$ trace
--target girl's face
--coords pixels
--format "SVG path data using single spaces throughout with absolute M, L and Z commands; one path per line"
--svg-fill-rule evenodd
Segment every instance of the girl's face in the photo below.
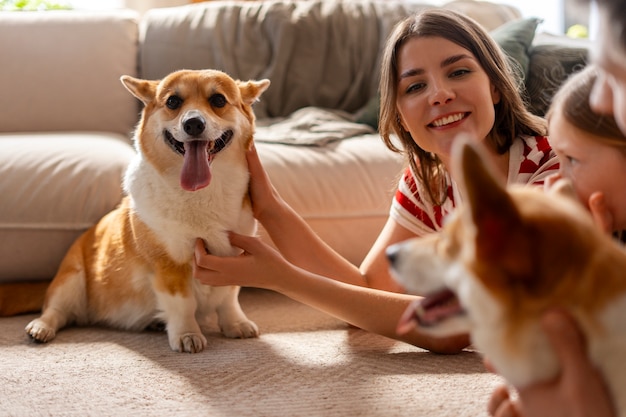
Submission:
M 607 207 L 613 218 L 613 225 L 616 230 L 626 229 L 626 192 L 624 188 L 626 181 L 626 153 L 623 149 L 605 144 L 602 139 L 576 128 L 561 115 L 559 111 L 555 111 L 550 120 L 549 132 L 559 132 L 550 136 L 550 142 L 559 159 L 561 177 L 571 179 L 579 199 L 588 207 L 589 198 L 593 192 L 602 192 L 607 203 Z
M 626 52 L 611 31 L 612 27 L 607 11 L 603 11 L 599 13 L 601 21 L 599 27 L 597 43 L 598 48 L 592 48 L 592 58 L 600 69 L 599 74 L 590 98 L 590 104 L 597 113 L 612 114 L 621 130 L 626 134 Z
M 494 125 L 495 115 L 494 105 L 500 101 L 500 95 L 475 57 L 470 51 L 446 39 L 439 37 L 410 38 L 400 49 L 398 55 L 398 64 L 397 107 L 403 128 L 409 132 L 416 144 L 426 151 L 435 153 L 447 166 L 453 141 L 461 133 L 482 140 L 488 135 Z

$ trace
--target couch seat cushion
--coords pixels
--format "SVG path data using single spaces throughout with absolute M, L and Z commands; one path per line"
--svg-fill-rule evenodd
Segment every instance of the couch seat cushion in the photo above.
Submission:
M 307 222 L 325 241 L 350 261 L 358 265 L 378 235 L 388 216 L 389 208 L 404 162 L 403 157 L 387 149 L 378 134 L 369 134 L 330 143 L 324 146 L 298 146 L 270 143 L 257 143 L 260 158 L 278 192 Z
M 118 204 L 122 195 L 121 182 L 125 168 L 134 154 L 134 149 L 123 135 L 99 133 L 68 133 L 24 134 L 0 134 L 0 147 L 4 150 L 0 154 L 0 226 L 0 281 L 49 279 L 53 276 L 63 255 L 77 236 Z

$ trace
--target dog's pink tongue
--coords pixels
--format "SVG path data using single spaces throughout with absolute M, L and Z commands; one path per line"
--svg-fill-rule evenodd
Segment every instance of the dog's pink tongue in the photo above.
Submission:
M 185 152 L 183 166 L 180 179 L 180 183 L 182 188 L 188 191 L 195 191 L 203 188 L 209 185 L 211 178 L 210 161 L 207 150 L 208 145 L 208 141 L 191 141 L 184 143 Z

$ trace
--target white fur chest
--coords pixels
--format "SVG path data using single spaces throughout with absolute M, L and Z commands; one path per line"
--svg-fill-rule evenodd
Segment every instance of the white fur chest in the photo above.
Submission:
M 186 191 L 180 187 L 177 172 L 160 173 L 138 154 L 127 170 L 124 183 L 126 192 L 130 196 L 132 208 L 146 225 L 154 232 L 173 260 L 181 263 L 190 261 L 193 255 L 195 240 L 202 237 L 210 252 L 217 255 L 233 255 L 234 251 L 229 242 L 227 232 L 232 231 L 252 235 L 256 230 L 256 224 L 250 208 L 243 205 L 243 197 L 247 192 L 249 175 L 246 169 L 236 165 L 231 167 L 227 158 L 215 160 L 212 165 L 213 177 L 209 186 L 197 191 Z

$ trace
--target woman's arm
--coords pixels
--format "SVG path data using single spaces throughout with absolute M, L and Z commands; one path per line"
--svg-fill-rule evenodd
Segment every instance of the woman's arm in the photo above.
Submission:
M 386 254 L 387 248 L 391 245 L 417 236 L 398 224 L 394 219 L 388 218 L 386 224 L 372 247 L 362 263 L 360 269 L 369 287 L 389 291 L 405 293 L 405 289 L 400 286 L 392 277 L 389 271 L 389 263 Z
M 412 344 L 439 353 L 457 353 L 469 344 L 468 335 L 463 335 L 442 339 L 436 339 L 416 331 L 399 336 L 396 331 L 399 320 L 406 308 L 417 297 L 372 289 L 348 284 L 312 273 L 287 262 L 278 252 L 257 238 L 231 233 L 231 243 L 245 251 L 240 257 L 218 257 L 207 254 L 200 240 L 196 246 L 194 276 L 202 283 L 215 286 L 236 285 L 271 289 L 365 330 Z

